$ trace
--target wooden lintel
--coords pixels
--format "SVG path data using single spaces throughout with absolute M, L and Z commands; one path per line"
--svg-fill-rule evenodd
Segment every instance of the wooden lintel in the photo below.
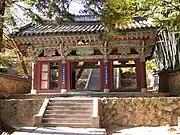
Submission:
M 90 56 L 86 55 L 88 56 L 67 56 L 67 60 L 99 60 L 103 59 L 103 55 L 88 55 Z
M 46 57 L 39 57 L 38 56 L 37 61 L 52 61 L 61 60 L 62 59 L 61 56 L 54 56 L 50 58 Z
M 102 55 L 92 55 L 88 56 L 67 56 L 67 60 L 103 60 L 104 56 Z M 126 56 L 120 55 L 109 55 L 109 57 L 107 58 L 112 59 L 135 59 L 139 58 L 139 54 L 127 54 Z M 46 57 L 38 57 L 37 60 L 40 61 L 51 61 L 58 60 L 62 60 L 62 57 L 60 56 L 54 56 L 50 58 Z
M 129 54 L 125 55 L 109 55 L 109 59 L 135 59 L 139 58 L 139 54 Z
M 82 69 L 80 68 L 87 69 L 100 68 L 100 65 L 80 65 L 82 66 L 78 66 L 72 67 L 76 69 Z M 114 68 L 122 68 L 131 67 L 135 67 L 135 64 L 126 64 L 124 65 L 113 65 Z

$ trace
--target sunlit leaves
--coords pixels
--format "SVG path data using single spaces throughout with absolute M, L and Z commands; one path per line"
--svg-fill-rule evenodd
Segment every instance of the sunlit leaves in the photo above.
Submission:
M 152 18 L 159 24 L 164 27 L 168 27 L 173 31 L 180 31 L 180 5 L 179 0 L 150 0 L 152 1 L 146 0 L 135 0 L 137 1 L 136 6 L 137 4 L 137 11 L 141 14 Z

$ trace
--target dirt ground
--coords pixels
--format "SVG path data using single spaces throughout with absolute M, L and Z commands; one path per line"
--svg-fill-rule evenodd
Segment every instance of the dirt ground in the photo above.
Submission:
M 170 126 L 166 125 L 168 126 L 151 127 L 143 127 L 145 126 L 139 127 L 115 127 L 111 129 L 108 130 L 108 135 L 176 135 L 180 134 L 180 126 Z

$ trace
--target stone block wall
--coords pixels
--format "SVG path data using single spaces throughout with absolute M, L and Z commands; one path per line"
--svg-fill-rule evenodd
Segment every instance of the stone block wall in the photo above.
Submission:
M 180 97 L 140 97 L 136 98 L 104 98 L 100 99 L 100 103 L 101 103 L 100 109 L 101 113 L 100 112 L 101 117 L 100 122 L 102 127 L 108 128 L 115 125 L 120 126 L 154 126 L 173 125 L 177 125 L 177 117 L 180 116 Z
M 0 100 L 0 113 L 1 118 L 6 124 L 17 127 L 28 126 L 32 126 L 33 124 L 33 116 L 38 113 L 43 102 L 43 100 L 25 99 L 13 99 L 9 100 L 7 99 L 3 99 L 5 100 Z
M 103 98 L 99 99 L 99 107 L 100 123 L 101 127 L 106 128 L 110 128 L 113 126 L 156 126 L 173 125 L 177 125 L 177 117 L 180 116 L 180 97 L 139 97 L 133 98 L 129 97 L 127 98 Z M 2 120 L 6 123 L 17 127 L 26 126 L 32 126 L 33 124 L 33 116 L 38 113 L 43 102 L 43 99 L 2 99 L 4 100 L 0 100 L 0 115 Z
M 168 82 L 169 90 L 171 95 L 180 95 L 180 71 L 176 71 L 178 72 L 168 74 Z
M 163 92 L 164 94 L 164 92 L 169 93 L 173 96 L 179 96 L 180 94 L 180 69 L 175 70 L 177 71 L 163 71 L 159 73 L 160 80 L 159 81 L 159 92 Z
M 0 97 L 5 97 L 12 94 L 19 94 L 26 93 L 30 93 L 31 85 L 31 80 L 29 79 L 24 78 L 10 75 L 6 74 L 4 74 L 0 73 Z

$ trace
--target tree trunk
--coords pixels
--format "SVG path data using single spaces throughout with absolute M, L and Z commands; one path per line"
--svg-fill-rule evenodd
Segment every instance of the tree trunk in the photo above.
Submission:
M 0 53 L 2 49 L 2 39 L 3 39 L 3 23 L 4 23 L 3 15 L 4 16 L 4 11 L 5 11 L 5 0 L 2 0 L 0 1 Z M 2 131 L 2 120 L 1 120 L 1 115 L 0 115 L 0 122 L 1 124 L 0 124 L 0 130 Z M 1 113 L 0 113 L 1 114 Z
M 173 32 L 169 32 L 168 29 L 164 29 L 162 32 L 161 30 L 158 36 L 158 40 L 155 52 L 156 53 L 155 55 L 160 68 L 160 70 L 165 69 L 169 69 L 174 70 L 179 63 L 179 50 L 178 45 L 179 47 L 178 43 L 179 45 L 178 40 L 180 40 L 176 38 L 174 33 Z
M 3 41 L 3 28 L 4 20 L 5 6 L 5 0 L 0 0 L 0 53 L 4 47 L 4 45 L 2 41 Z M 1 115 L 1 111 L 0 114 L 0 133 L 2 133 L 4 131 L 8 130 L 8 131 L 12 129 L 12 127 L 8 126 L 6 123 L 5 124 L 1 118 L 2 116 Z
M 2 41 L 3 37 L 3 27 L 4 19 L 5 5 L 5 0 L 0 0 L 0 53 L 2 51 L 3 45 Z

